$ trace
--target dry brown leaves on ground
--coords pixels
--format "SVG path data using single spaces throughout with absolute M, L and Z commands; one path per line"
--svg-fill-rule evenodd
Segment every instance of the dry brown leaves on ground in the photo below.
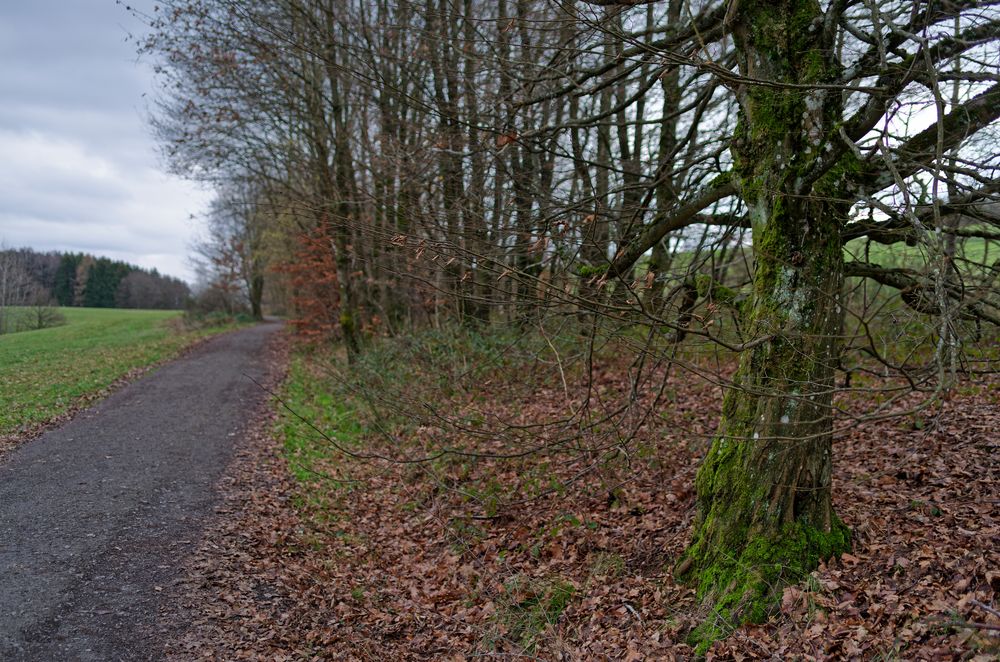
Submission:
M 557 462 L 488 460 L 416 465 L 350 461 L 335 455 L 321 468 L 337 481 L 318 476 L 308 492 L 291 478 L 279 443 L 272 438 L 273 415 L 258 421 L 234 469 L 224 504 L 179 589 L 191 627 L 169 647 L 172 659 L 434 659 L 686 659 L 693 653 L 682 639 L 699 618 L 693 592 L 673 579 L 670 569 L 686 543 L 692 513 L 694 472 L 719 408 L 720 390 L 673 381 L 667 415 L 651 418 L 628 447 L 615 454 L 599 453 L 584 475 Z M 921 419 L 894 419 L 844 432 L 836 441 L 835 507 L 855 534 L 854 550 L 785 591 L 780 610 L 767 624 L 742 628 L 710 651 L 709 659 L 994 659 L 1000 632 L 1000 532 L 997 520 L 998 383 L 974 387 Z M 495 384 L 496 404 L 526 419 L 562 407 L 560 386 L 508 391 Z M 532 493 L 527 477 L 547 476 L 558 488 L 518 504 L 505 497 Z M 627 391 L 623 372 L 608 368 L 597 378 L 608 393 Z M 497 484 L 500 507 L 491 508 L 485 476 Z

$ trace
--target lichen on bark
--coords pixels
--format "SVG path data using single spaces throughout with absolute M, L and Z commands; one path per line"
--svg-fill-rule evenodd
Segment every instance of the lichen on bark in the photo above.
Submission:
M 848 209 L 833 196 L 800 194 L 801 181 L 822 153 L 841 117 L 840 94 L 825 94 L 821 84 L 835 80 L 838 66 L 815 33 L 822 13 L 815 0 L 780 0 L 776 2 L 740 3 L 732 32 L 740 57 L 741 74 L 774 84 L 749 86 L 740 96 L 740 120 L 731 146 L 735 177 L 751 218 L 754 260 L 753 291 L 743 310 L 749 339 L 762 339 L 741 355 L 739 367 L 725 396 L 719 430 L 697 475 L 698 513 L 690 546 L 677 567 L 677 574 L 695 584 L 710 616 L 690 636 L 700 652 L 741 622 L 763 620 L 777 603 L 784 585 L 798 580 L 825 559 L 849 548 L 849 531 L 834 514 L 831 503 L 832 397 L 842 323 L 843 264 L 841 235 Z M 819 183 L 824 187 L 836 186 L 828 177 Z

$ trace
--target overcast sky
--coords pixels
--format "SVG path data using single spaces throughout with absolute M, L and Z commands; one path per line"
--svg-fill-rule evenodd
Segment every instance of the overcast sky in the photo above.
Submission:
M 0 242 L 10 247 L 28 246 L 40 250 L 82 251 L 123 260 L 192 281 L 194 275 L 187 261 L 188 248 L 198 230 L 198 222 L 189 218 L 204 211 L 210 194 L 196 185 L 166 174 L 146 119 L 154 80 L 148 61 L 137 61 L 133 40 L 126 41 L 127 33 L 141 31 L 143 26 L 112 0 L 0 0 Z M 151 9 L 153 2 L 142 0 L 130 4 Z

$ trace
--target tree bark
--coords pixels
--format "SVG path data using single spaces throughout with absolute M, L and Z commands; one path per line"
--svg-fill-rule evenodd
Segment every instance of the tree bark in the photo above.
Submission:
M 249 297 L 251 305 L 251 310 L 253 319 L 259 321 L 263 320 L 262 303 L 264 284 L 264 277 L 260 274 L 252 276 L 251 281 L 250 280 Z
M 737 183 L 751 216 L 755 265 L 752 298 L 745 323 L 750 339 L 768 338 L 743 354 L 731 387 L 726 394 L 718 432 L 697 475 L 698 513 L 691 544 L 677 571 L 692 578 L 714 615 L 692 634 L 702 651 L 736 622 L 763 620 L 785 584 L 800 579 L 823 559 L 848 549 L 850 533 L 833 512 L 831 501 L 832 394 L 843 313 L 841 298 L 844 267 L 841 234 L 848 210 L 823 188 L 837 185 L 833 172 L 804 196 L 799 190 L 802 172 L 819 158 L 840 114 L 840 92 L 789 86 L 755 85 L 740 91 L 740 121 L 731 146 Z M 839 72 L 831 53 L 813 33 L 822 13 L 814 0 L 781 0 L 777 2 L 741 3 L 733 22 L 733 36 L 741 55 L 741 73 L 750 78 L 800 86 L 832 81 Z
M 678 142 L 677 137 L 677 122 L 681 101 L 680 78 L 680 67 L 674 67 L 661 76 L 661 86 L 663 93 L 663 104 L 661 115 L 658 149 L 659 153 L 658 176 L 655 186 L 655 197 L 658 210 L 667 210 L 676 204 L 678 197 L 671 165 L 676 155 Z M 648 270 L 650 275 L 646 303 L 647 307 L 652 314 L 659 315 L 664 305 L 664 285 L 658 278 L 669 268 L 670 260 L 666 244 L 662 240 L 656 242 L 652 249 Z M 668 20 L 675 23 L 680 21 L 683 0 L 671 0 L 668 7 Z

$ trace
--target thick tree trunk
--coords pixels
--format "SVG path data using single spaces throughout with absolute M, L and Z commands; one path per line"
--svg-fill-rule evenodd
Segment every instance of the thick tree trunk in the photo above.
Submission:
M 250 282 L 249 295 L 253 319 L 260 321 L 263 320 L 262 303 L 264 284 L 264 277 L 258 274 L 251 277 Z
M 756 260 L 753 304 L 748 322 L 750 338 L 771 337 L 743 355 L 732 387 L 726 395 L 718 433 L 696 479 L 699 513 L 692 542 L 682 566 L 696 577 L 700 594 L 725 621 L 762 620 L 784 584 L 800 579 L 823 559 L 847 549 L 849 533 L 836 517 L 831 506 L 832 393 L 842 315 L 839 299 L 843 276 L 837 215 L 820 208 L 812 218 L 774 208 L 768 210 L 769 219 L 753 231 Z M 710 635 L 721 623 L 707 623 Z
M 752 220 L 755 267 L 752 302 L 744 322 L 750 338 L 767 339 L 743 353 L 732 387 L 726 395 L 718 433 L 697 476 L 698 515 L 691 544 L 677 571 L 692 578 L 713 614 L 692 636 L 703 648 L 737 622 L 763 619 L 786 583 L 798 580 L 822 559 L 846 550 L 850 535 L 831 507 L 831 452 L 834 375 L 843 316 L 841 300 L 843 269 L 841 233 L 847 209 L 822 189 L 833 183 L 832 174 L 811 191 L 801 191 L 802 173 L 820 155 L 840 113 L 840 92 L 803 87 L 835 79 L 837 68 L 818 37 L 820 10 L 814 0 L 781 0 L 777 2 L 741 3 L 733 24 L 735 40 L 742 56 L 741 73 L 751 78 L 780 84 L 751 86 L 742 92 L 740 122 L 732 143 L 736 178 Z

